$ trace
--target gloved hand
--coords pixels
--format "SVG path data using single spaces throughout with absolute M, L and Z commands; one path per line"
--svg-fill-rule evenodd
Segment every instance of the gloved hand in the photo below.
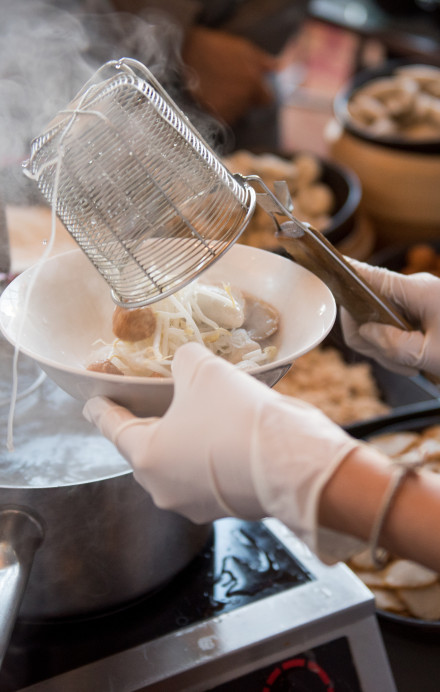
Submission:
M 175 392 L 171 406 L 162 418 L 141 419 L 107 399 L 98 397 L 89 400 L 84 408 L 84 416 L 96 425 L 117 447 L 134 469 L 135 478 L 151 495 L 157 506 L 178 512 L 196 523 L 208 522 L 221 517 L 234 516 L 252 520 L 273 515 L 285 523 L 313 548 L 314 544 L 319 500 L 323 486 L 350 451 L 360 444 L 327 418 L 317 409 L 303 402 L 279 394 L 196 343 L 189 343 L 178 349 L 173 362 Z
M 359 324 L 342 308 L 341 313 L 341 323 L 345 341 L 351 348 L 375 360 L 390 370 L 400 374 L 411 376 L 422 370 L 440 377 L 440 279 L 428 273 L 421 273 L 407 276 L 381 268 L 350 260 L 356 271 L 375 289 L 398 307 L 411 323 L 417 327 L 414 331 L 406 331 L 390 326 L 375 323 Z

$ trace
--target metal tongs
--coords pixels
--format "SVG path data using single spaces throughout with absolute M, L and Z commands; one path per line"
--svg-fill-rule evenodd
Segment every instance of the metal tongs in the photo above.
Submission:
M 276 239 L 293 260 L 320 278 L 331 290 L 337 303 L 345 308 L 358 323 L 375 322 L 391 325 L 407 331 L 418 329 L 419 325 L 413 325 L 399 312 L 394 304 L 375 290 L 358 274 L 353 266 L 327 239 L 324 235 L 307 223 L 301 222 L 292 215 L 293 203 L 286 181 L 278 181 L 274 183 L 275 195 L 258 176 L 249 176 L 245 179 L 263 188 L 264 192 L 256 194 L 256 201 L 272 218 L 276 227 Z M 440 379 L 430 373 L 422 372 L 423 376 L 438 388 Z M 282 223 L 277 220 L 282 215 L 288 219 Z
M 293 203 L 286 181 L 275 182 L 275 195 L 258 176 L 249 176 L 245 179 L 262 187 L 265 191 L 256 195 L 256 201 L 272 218 L 277 229 L 276 238 L 279 243 L 294 260 L 320 278 L 331 290 L 337 303 L 343 306 L 360 323 L 372 321 L 388 324 L 407 330 L 415 329 L 389 300 L 379 294 L 360 276 L 349 262 L 327 239 L 324 235 L 307 223 L 301 222 L 292 215 Z M 277 220 L 280 215 L 288 219 L 281 223 Z

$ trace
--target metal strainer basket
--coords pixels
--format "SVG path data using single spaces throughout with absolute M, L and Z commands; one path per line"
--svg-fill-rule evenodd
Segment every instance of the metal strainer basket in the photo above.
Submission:
M 373 291 L 323 235 L 292 215 L 293 204 L 286 183 L 279 180 L 273 193 L 258 176 L 232 175 L 147 68 L 136 60 L 124 58 L 106 63 L 84 87 L 70 105 L 56 116 L 45 132 L 33 141 L 30 158 L 24 171 L 35 180 L 47 200 L 52 203 L 67 229 L 109 285 L 115 302 L 125 307 L 136 307 L 149 304 L 174 292 L 191 281 L 216 260 L 238 239 L 252 216 L 257 202 L 269 213 L 279 230 L 276 237 L 294 259 L 321 278 L 332 290 L 337 301 L 348 309 L 358 320 L 387 322 L 405 328 L 410 326 L 390 302 Z M 281 226 L 276 216 L 282 216 L 288 221 Z
M 25 173 L 36 180 L 41 191 L 49 202 L 55 204 L 57 213 L 70 233 L 111 287 L 114 302 L 127 307 L 145 305 L 173 293 L 191 280 L 223 254 L 245 229 L 255 207 L 255 191 L 243 178 L 232 176 L 146 67 L 133 59 L 107 62 L 85 86 L 67 108 L 58 114 L 43 133 L 33 141 L 31 155 L 25 166 Z

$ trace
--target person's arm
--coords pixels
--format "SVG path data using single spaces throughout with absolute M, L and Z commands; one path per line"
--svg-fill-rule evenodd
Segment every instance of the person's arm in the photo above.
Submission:
M 85 406 L 84 415 L 110 439 L 133 467 L 135 478 L 150 494 L 159 507 L 177 512 L 197 523 L 209 521 L 226 516 L 237 516 L 253 520 L 269 516 L 277 517 L 316 551 L 319 519 L 321 525 L 367 540 L 383 503 L 387 488 L 395 472 L 390 461 L 372 447 L 351 437 L 316 408 L 299 400 L 282 396 L 197 344 L 191 342 L 178 349 L 173 362 L 175 393 L 171 406 L 161 419 L 138 419 L 127 410 L 103 398 L 92 399 Z M 395 497 L 381 537 L 383 545 L 404 556 L 422 561 L 427 567 L 440 568 L 435 528 L 440 517 L 440 490 L 438 477 L 431 474 L 418 478 L 407 477 Z
M 388 459 L 371 447 L 364 445 L 353 450 L 335 472 L 323 490 L 319 507 L 319 520 L 321 525 L 339 532 L 346 532 L 349 526 L 350 533 L 358 538 L 368 541 L 375 521 L 395 472 Z M 380 545 L 397 555 L 420 563 L 440 573 L 440 540 L 437 535 L 440 524 L 440 476 L 428 472 L 406 475 L 406 477 L 393 498 L 384 522 L 380 538 Z

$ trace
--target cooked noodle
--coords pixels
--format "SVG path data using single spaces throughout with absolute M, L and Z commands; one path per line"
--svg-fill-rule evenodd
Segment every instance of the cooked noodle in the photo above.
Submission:
M 251 298 L 245 298 L 236 289 L 232 290 L 229 285 L 220 286 L 208 285 L 195 281 L 178 292 L 150 306 L 155 312 L 156 322 L 154 333 L 147 338 L 136 341 L 130 341 L 117 338 L 111 344 L 100 341 L 95 344 L 96 348 L 90 361 L 109 361 L 125 375 L 146 376 L 171 376 L 171 363 L 177 349 L 186 342 L 194 341 L 206 346 L 215 354 L 221 356 L 243 370 L 272 361 L 277 351 L 276 346 L 261 344 L 252 339 L 246 327 L 245 312 L 245 302 Z

